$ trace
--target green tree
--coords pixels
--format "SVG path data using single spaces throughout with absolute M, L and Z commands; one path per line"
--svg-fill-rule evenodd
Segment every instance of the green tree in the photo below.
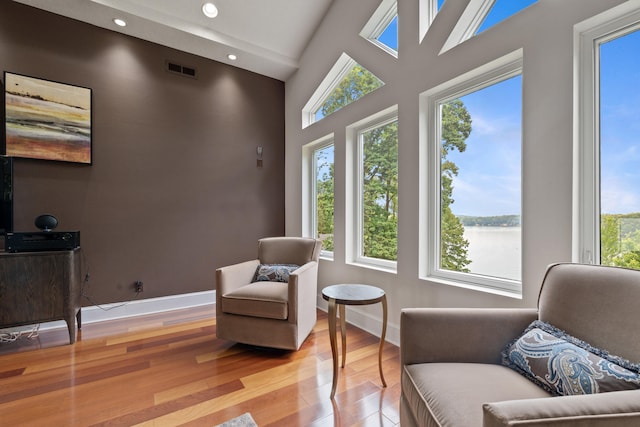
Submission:
M 356 64 L 330 94 L 321 107 L 321 111 L 323 118 L 328 115 L 353 102 L 366 94 L 372 92 L 384 84 L 373 74 L 358 64 Z
M 363 168 L 362 172 L 363 188 L 363 256 L 389 260 L 397 260 L 398 190 L 398 167 L 397 163 L 398 143 L 398 130 L 397 121 L 366 131 L 363 140 Z M 456 100 L 446 104 L 442 108 L 441 218 L 441 268 L 457 271 L 468 271 L 467 266 L 470 262 L 467 256 L 468 241 L 463 238 L 464 227 L 462 223 L 451 211 L 453 186 L 452 181 L 458 172 L 457 166 L 446 158 L 448 153 L 453 150 L 464 152 L 466 148 L 466 140 L 471 132 L 471 118 L 462 101 Z M 382 82 L 361 66 L 356 65 L 331 93 L 322 106 L 321 113 L 326 116 L 381 86 Z M 327 176 L 317 182 L 318 198 L 318 234 L 333 236 L 333 176 L 334 170 L 332 165 Z
M 615 265 L 614 262 L 615 258 L 619 256 L 621 247 L 620 246 L 620 238 L 619 233 L 620 227 L 619 218 L 613 215 L 605 215 L 607 214 L 601 216 L 601 227 L 600 244 L 601 258 L 600 263 L 604 265 Z
M 458 99 L 442 105 L 441 116 L 441 237 L 441 268 L 454 271 L 469 272 L 468 266 L 471 262 L 468 258 L 468 247 L 469 243 L 464 237 L 464 227 L 460 219 L 452 213 L 451 206 L 454 202 L 453 195 L 453 177 L 458 175 L 458 167 L 446 157 L 453 149 L 463 153 L 466 149 L 466 141 L 472 131 L 472 123 L 471 116 L 461 100 Z
M 363 256 L 389 260 L 397 260 L 398 186 L 398 175 L 397 154 L 398 150 L 397 121 L 367 131 L 363 136 L 363 169 Z
M 640 230 L 639 226 L 640 220 L 640 213 L 622 215 L 606 214 L 601 215 L 600 246 L 600 264 L 635 269 L 640 269 Z
M 397 200 L 397 122 L 366 132 L 363 143 L 363 256 L 391 260 L 397 260 L 397 223 L 398 219 Z M 357 63 L 347 74 L 330 94 L 321 107 L 322 116 L 326 116 L 334 112 L 380 87 L 383 83 L 374 75 Z M 333 234 L 333 168 L 330 168 L 330 176 L 318 183 L 318 234 Z M 332 239 L 329 244 L 333 245 Z
M 317 237 L 322 240 L 324 250 L 330 251 L 334 251 L 334 163 L 328 160 L 327 152 L 321 151 L 317 160 L 318 170 L 323 171 L 316 181 L 316 197 Z

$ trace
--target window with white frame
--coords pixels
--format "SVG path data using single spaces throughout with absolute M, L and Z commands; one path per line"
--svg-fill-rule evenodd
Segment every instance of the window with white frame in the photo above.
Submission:
M 518 51 L 489 65 L 422 95 L 421 106 L 425 119 L 421 127 L 421 138 L 424 155 L 421 167 L 424 178 L 421 205 L 422 252 L 425 260 L 421 271 L 424 278 L 437 279 L 465 286 L 477 286 L 515 293 L 521 292 L 521 175 L 522 119 L 522 52 Z
M 578 173 L 575 185 L 578 196 L 577 214 L 578 234 L 575 239 L 574 254 L 575 261 L 640 269 L 640 171 L 637 166 L 640 161 L 640 89 L 637 84 L 640 65 L 640 11 L 630 12 L 623 7 L 615 9 L 614 17 L 603 21 L 596 17 L 588 23 L 577 27 L 578 57 L 576 73 L 579 97 L 576 107 L 579 133 L 576 140 L 578 156 Z
M 325 77 L 302 110 L 302 127 L 305 128 L 348 105 L 384 85 L 384 82 L 345 53 L 343 53 Z
M 350 128 L 348 132 L 352 133 L 355 164 L 353 171 L 353 184 L 351 214 L 353 221 L 352 262 L 364 265 L 382 268 L 395 271 L 397 258 L 398 202 L 398 122 L 396 107 Z
M 462 15 L 451 32 L 440 53 L 445 52 L 506 19 L 537 2 L 537 0 L 470 0 Z
M 322 256 L 332 258 L 334 249 L 334 198 L 335 183 L 334 151 L 333 134 L 304 147 L 303 151 L 308 167 L 306 175 L 308 180 L 309 196 L 305 198 L 309 203 L 305 230 L 305 234 L 320 239 L 322 243 Z
M 397 0 L 383 0 L 380 5 L 374 13 L 361 32 L 360 35 L 393 56 L 397 57 L 398 51 L 398 25 Z
M 332 253 L 334 249 L 334 145 L 332 143 L 315 149 L 313 153 L 314 191 L 314 198 L 315 206 L 314 213 L 315 237 L 321 240 L 323 251 Z

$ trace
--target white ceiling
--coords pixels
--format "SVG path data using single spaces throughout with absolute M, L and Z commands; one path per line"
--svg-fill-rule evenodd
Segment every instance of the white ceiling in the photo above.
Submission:
M 219 8 L 219 15 L 213 19 L 205 17 L 201 11 L 204 0 L 13 0 L 18 2 L 108 29 L 235 66 L 284 81 L 297 69 L 300 56 L 333 0 L 210 0 Z M 112 20 L 117 17 L 124 19 L 128 24 L 125 28 L 116 26 Z M 237 61 L 230 61 L 227 57 L 231 52 L 238 56 Z

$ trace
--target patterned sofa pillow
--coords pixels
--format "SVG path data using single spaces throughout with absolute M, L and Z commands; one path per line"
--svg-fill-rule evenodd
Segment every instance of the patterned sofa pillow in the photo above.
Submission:
M 275 282 L 288 282 L 290 273 L 299 268 L 299 266 L 294 264 L 260 264 L 257 268 L 252 282 L 268 281 Z
M 636 364 L 593 347 L 583 341 L 569 335 L 549 324 L 539 321 L 535 321 L 528 326 L 520 337 L 506 347 L 502 354 L 502 363 L 520 373 L 554 395 L 566 395 L 589 394 L 640 388 L 640 364 Z

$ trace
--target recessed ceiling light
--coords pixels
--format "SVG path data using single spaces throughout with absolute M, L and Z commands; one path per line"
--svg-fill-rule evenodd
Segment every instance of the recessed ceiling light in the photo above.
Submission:
M 233 54 L 228 54 L 227 57 L 228 59 L 233 61 L 237 60 L 237 55 Z
M 202 10 L 203 14 L 206 16 L 210 18 L 215 18 L 218 14 L 218 10 L 216 6 L 212 3 L 208 2 L 204 4 L 203 3 Z
M 114 18 L 113 21 L 116 25 L 123 27 L 125 27 L 127 25 L 125 21 L 122 19 L 118 18 Z

